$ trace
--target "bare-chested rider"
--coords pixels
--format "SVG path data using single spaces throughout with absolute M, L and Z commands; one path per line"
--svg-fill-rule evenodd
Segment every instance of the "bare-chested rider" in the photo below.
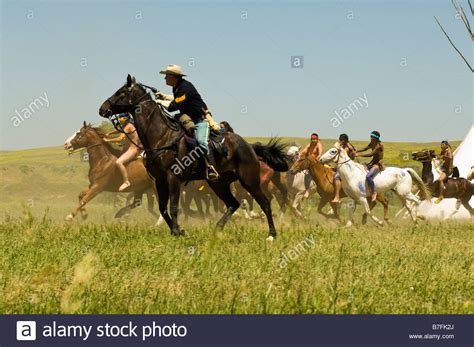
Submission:
M 448 178 L 453 172 L 453 155 L 451 147 L 447 140 L 441 141 L 441 154 L 437 157 L 443 161 L 441 168 L 441 172 L 440 176 L 438 180 L 439 184 L 439 196 L 435 202 L 438 205 L 444 198 L 445 182 Z
M 138 157 L 139 153 L 139 148 L 136 146 L 139 144 L 139 140 L 138 135 L 134 126 L 132 117 L 128 113 L 118 114 L 118 119 L 124 132 L 115 131 L 108 134 L 108 137 L 114 133 L 119 133 L 118 137 L 113 138 L 107 137 L 103 140 L 110 143 L 114 142 L 118 143 L 124 141 L 124 151 L 120 157 L 116 161 L 116 165 L 120 172 L 122 176 L 123 182 L 121 186 L 119 187 L 119 191 L 123 191 L 128 188 L 131 184 L 129 180 L 126 168 L 126 165 L 134 160 Z
M 377 193 L 376 195 L 374 179 L 375 175 L 383 170 L 383 165 L 384 147 L 380 139 L 380 133 L 377 131 L 372 131 L 370 135 L 370 142 L 367 146 L 360 150 L 356 150 L 356 157 L 371 157 L 372 159 L 367 165 L 368 170 L 369 170 L 366 176 L 371 195 L 371 200 L 373 203 L 376 199 Z M 372 152 L 365 154 L 359 154 L 360 152 L 364 152 L 370 149 Z
M 339 136 L 339 143 L 342 149 L 344 149 L 352 161 L 353 159 L 354 161 L 356 154 L 356 150 L 354 146 L 349 142 L 349 138 L 347 134 L 344 133 Z M 338 171 L 337 173 L 337 170 L 334 176 L 333 182 L 335 193 L 334 199 L 331 201 L 335 203 L 340 203 L 340 192 L 342 184 L 341 181 Z
M 320 141 L 319 142 L 319 137 L 317 133 L 311 134 L 310 143 L 305 146 L 303 150 L 300 151 L 299 155 L 302 159 L 311 156 L 318 162 L 323 153 L 323 147 Z M 303 198 L 309 198 L 309 191 L 312 178 L 311 174 L 307 174 L 304 179 L 305 193 Z

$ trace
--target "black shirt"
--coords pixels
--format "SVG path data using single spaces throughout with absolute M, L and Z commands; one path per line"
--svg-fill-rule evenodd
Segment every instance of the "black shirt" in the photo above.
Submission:
M 174 99 L 169 105 L 168 110 L 171 112 L 179 110 L 183 114 L 187 114 L 194 121 L 202 119 L 207 109 L 207 107 L 200 95 L 192 83 L 182 78 L 176 87 L 173 87 L 173 91 Z

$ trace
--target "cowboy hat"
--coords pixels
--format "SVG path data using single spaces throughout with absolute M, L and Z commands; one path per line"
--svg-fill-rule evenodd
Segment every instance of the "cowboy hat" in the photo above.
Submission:
M 180 66 L 172 64 L 170 65 L 168 65 L 164 70 L 160 71 L 160 74 L 165 74 L 180 76 L 186 76 L 183 72 L 181 66 Z

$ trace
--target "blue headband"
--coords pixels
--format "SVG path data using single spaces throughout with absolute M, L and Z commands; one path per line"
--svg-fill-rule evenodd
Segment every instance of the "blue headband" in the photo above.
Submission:
M 447 140 L 443 140 L 442 142 L 441 140 L 441 144 L 444 144 L 449 145 L 448 141 Z
M 372 132 L 370 136 L 377 139 L 380 139 L 380 136 L 377 135 L 373 133 Z

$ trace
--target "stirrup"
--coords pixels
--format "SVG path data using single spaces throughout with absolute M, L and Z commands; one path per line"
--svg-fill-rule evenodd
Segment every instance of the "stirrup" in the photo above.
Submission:
M 217 171 L 214 167 L 213 165 L 208 165 L 206 171 L 206 176 L 207 180 L 211 181 L 216 181 L 219 179 L 219 175 Z

